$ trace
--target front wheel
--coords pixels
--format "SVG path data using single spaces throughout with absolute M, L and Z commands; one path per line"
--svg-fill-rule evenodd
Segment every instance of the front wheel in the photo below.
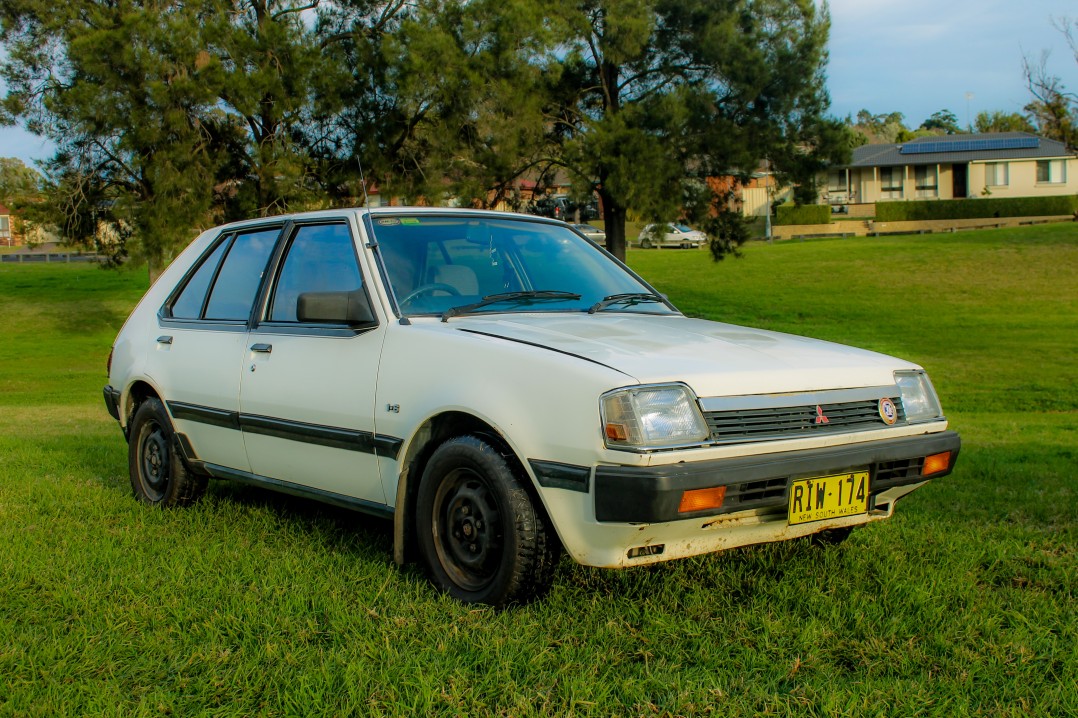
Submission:
M 161 506 L 181 506 L 193 503 L 204 493 L 207 483 L 206 477 L 195 474 L 187 470 L 182 461 L 172 450 L 173 427 L 163 404 L 157 398 L 149 398 L 139 405 L 131 421 L 129 436 L 129 467 L 130 479 L 134 495 L 146 504 Z
M 641 248 L 646 249 L 651 249 L 653 246 L 653 241 L 649 238 L 642 238 L 640 244 Z
M 439 589 L 464 602 L 500 606 L 532 600 L 549 589 L 558 556 L 556 538 L 544 515 L 536 508 L 523 485 L 506 460 L 493 446 L 477 436 L 464 436 L 448 440 L 436 449 L 423 471 L 417 498 L 417 527 L 420 550 L 429 576 Z

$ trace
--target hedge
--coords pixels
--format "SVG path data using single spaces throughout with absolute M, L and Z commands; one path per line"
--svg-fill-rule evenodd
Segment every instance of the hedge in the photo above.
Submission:
M 796 225 L 829 224 L 831 220 L 831 208 L 827 205 L 779 205 L 776 210 L 775 225 Z
M 957 199 L 953 200 L 883 202 L 876 203 L 875 220 L 880 222 L 991 218 L 999 217 L 1051 216 L 1068 215 L 1078 212 L 1078 194 L 1046 197 Z

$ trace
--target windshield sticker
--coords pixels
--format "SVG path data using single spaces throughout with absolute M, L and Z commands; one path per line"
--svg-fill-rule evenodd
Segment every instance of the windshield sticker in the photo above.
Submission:
M 400 223 L 404 225 L 419 225 L 421 221 L 417 218 L 401 218 Z
M 401 223 L 399 219 L 395 218 L 381 218 L 376 220 L 376 223 L 380 226 L 395 226 Z

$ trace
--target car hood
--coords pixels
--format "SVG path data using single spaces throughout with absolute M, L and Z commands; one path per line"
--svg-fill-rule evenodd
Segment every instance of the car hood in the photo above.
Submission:
M 541 347 L 608 366 L 642 383 L 685 382 L 701 397 L 800 392 L 894 384 L 894 370 L 918 368 L 913 364 L 881 354 L 809 338 L 678 316 L 603 313 L 595 314 L 524 314 L 460 317 L 447 324 L 457 330 Z M 539 380 L 556 381 L 556 377 L 535 377 Z

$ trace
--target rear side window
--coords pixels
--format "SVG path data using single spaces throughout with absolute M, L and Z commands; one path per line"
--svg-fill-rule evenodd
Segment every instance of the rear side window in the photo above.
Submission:
M 357 262 L 351 235 L 346 224 L 301 226 L 297 229 L 284 261 L 274 294 L 269 319 L 275 322 L 297 322 L 297 299 L 302 294 L 312 292 L 352 292 L 362 289 L 362 279 Z
M 206 307 L 205 318 L 209 320 L 248 320 L 262 278 L 279 232 L 278 228 L 238 234 L 230 247 L 215 281 Z
M 175 318 L 186 319 L 200 319 L 207 291 L 229 241 L 222 241 L 217 246 L 206 258 L 192 276 L 172 306 L 170 315 Z

